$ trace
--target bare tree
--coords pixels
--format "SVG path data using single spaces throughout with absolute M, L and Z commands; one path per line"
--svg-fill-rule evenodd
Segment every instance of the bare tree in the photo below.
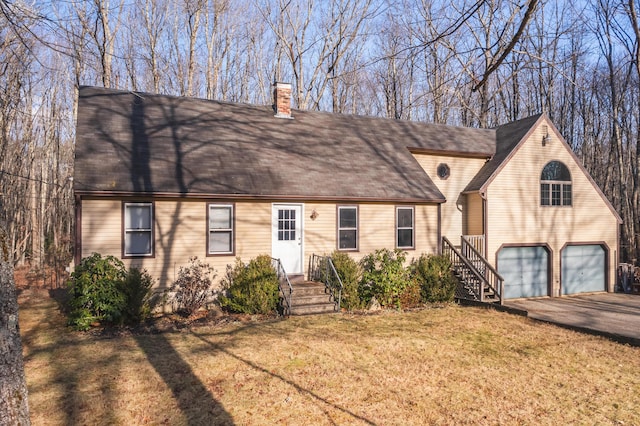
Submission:
M 300 109 L 319 109 L 327 86 L 333 81 L 335 85 L 344 58 L 360 35 L 360 31 L 365 23 L 372 15 L 372 0 L 333 0 L 318 6 L 311 0 L 301 3 L 295 3 L 284 0 L 278 0 L 275 6 L 269 3 L 263 6 L 261 10 L 277 39 L 281 54 L 288 59 L 295 89 L 294 100 Z M 275 78 L 280 79 L 283 74 L 281 69 L 277 69 Z M 332 108 L 337 108 L 337 99 L 332 95 Z M 337 94 L 337 86 L 333 86 L 333 93 Z
M 121 24 L 121 16 L 124 3 L 124 0 L 120 0 L 119 5 L 112 7 L 109 0 L 94 0 L 91 2 L 81 2 L 73 0 L 72 5 L 75 11 L 75 16 L 83 28 L 85 33 L 90 37 L 96 47 L 100 73 L 103 86 L 108 88 L 117 86 L 113 80 L 113 63 L 115 46 L 119 28 Z M 111 15 L 115 12 L 115 17 Z M 111 21 L 113 17 L 115 22 Z
M 159 53 L 161 38 L 164 33 L 167 9 L 166 3 L 162 0 L 146 0 L 137 4 L 137 10 L 142 20 L 142 43 L 140 54 L 147 65 L 152 83 L 150 87 L 155 93 L 160 93 L 160 88 L 161 74 L 159 60 Z
M 30 425 L 28 398 L 22 353 L 22 348 L 19 330 L 18 317 L 18 308 L 15 285 L 13 277 L 13 267 L 9 257 L 9 248 L 7 244 L 7 237 L 2 227 L 0 227 L 0 343 L 0 394 L 0 425 Z

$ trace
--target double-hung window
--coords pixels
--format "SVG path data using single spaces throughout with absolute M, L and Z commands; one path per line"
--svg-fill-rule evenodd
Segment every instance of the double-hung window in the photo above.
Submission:
M 543 206 L 572 206 L 572 183 L 569 169 L 561 162 L 556 161 L 550 161 L 543 169 L 540 180 L 540 204 Z
M 338 206 L 338 250 L 352 250 L 356 251 L 358 248 L 358 211 L 356 206 Z
M 124 204 L 124 232 L 123 257 L 149 257 L 153 256 L 153 204 L 149 202 L 128 202 Z
M 233 205 L 227 204 L 208 204 L 208 243 L 207 254 L 212 255 L 225 254 L 229 255 L 234 253 L 234 218 Z
M 396 247 L 400 249 L 412 249 L 415 247 L 414 234 L 414 207 L 396 207 Z

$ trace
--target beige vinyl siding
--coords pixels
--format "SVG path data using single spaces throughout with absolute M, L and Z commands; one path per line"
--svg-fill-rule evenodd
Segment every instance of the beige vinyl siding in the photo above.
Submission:
M 157 287 L 161 289 L 170 286 L 177 276 L 180 267 L 187 265 L 190 257 L 195 256 L 211 265 L 217 272 L 217 282 L 222 277 L 228 264 L 233 264 L 237 255 L 245 262 L 261 254 L 271 254 L 272 234 L 272 202 L 253 202 L 245 201 L 233 203 L 235 218 L 235 255 L 207 256 L 206 250 L 207 232 L 207 207 L 209 203 L 229 204 L 218 200 L 163 200 L 154 200 L 154 258 L 123 259 L 124 265 L 146 269 L 158 282 Z M 304 202 L 304 262 L 305 274 L 310 254 L 328 254 L 337 248 L 337 205 L 356 205 L 358 209 L 359 250 L 349 254 L 356 260 L 373 251 L 382 248 L 395 249 L 395 204 L 368 204 Z M 120 258 L 122 254 L 122 200 L 84 199 L 82 203 L 82 258 L 95 252 Z M 414 236 L 416 249 L 409 252 L 409 259 L 424 253 L 435 253 L 437 249 L 437 205 L 414 205 Z M 315 220 L 310 218 L 314 210 L 317 214 Z
M 82 234 L 81 257 L 86 257 L 95 252 L 105 255 L 111 255 L 119 258 L 122 253 L 122 202 L 119 200 L 82 200 L 82 216 L 81 226 Z
M 345 203 L 306 203 L 305 208 L 305 263 L 312 254 L 329 254 L 337 248 L 337 206 L 358 206 L 358 234 L 359 238 L 357 251 L 348 251 L 349 255 L 357 260 L 374 251 L 382 248 L 395 249 L 395 211 L 396 205 L 367 203 L 363 204 Z M 414 228 L 415 250 L 410 250 L 409 259 L 422 253 L 435 253 L 437 249 L 437 205 L 416 205 L 414 211 Z M 318 214 L 315 220 L 311 220 L 310 216 L 314 210 Z
M 237 255 L 246 261 L 260 254 L 271 254 L 271 203 L 267 202 L 256 203 L 244 202 L 235 204 L 235 255 L 207 256 L 206 248 L 207 236 L 207 207 L 209 203 L 224 204 L 230 203 L 213 200 L 155 200 L 154 205 L 154 257 L 123 259 L 125 265 L 146 269 L 153 277 L 158 279 L 158 288 L 164 288 L 174 281 L 181 266 L 187 266 L 190 257 L 196 256 L 216 269 L 219 279 L 223 276 L 227 264 L 233 264 Z M 119 258 L 122 254 L 122 200 L 82 200 L 82 258 L 95 252 L 105 255 L 112 255 Z
M 481 235 L 484 233 L 483 212 L 483 200 L 479 193 L 470 193 L 465 195 L 465 211 L 466 223 L 463 227 L 463 235 Z
M 548 244 L 552 252 L 552 295 L 558 295 L 560 283 L 560 251 L 566 243 L 605 242 L 609 250 L 609 270 L 608 279 L 611 292 L 615 281 L 615 268 L 617 255 L 617 231 L 618 227 L 616 218 L 569 152 L 569 148 L 550 131 L 553 127 L 549 126 L 550 140 L 542 147 L 542 126 L 540 125 L 520 148 L 490 184 L 487 190 L 488 244 L 488 258 L 495 261 L 498 249 L 503 244 Z M 571 171 L 573 200 L 573 206 L 540 206 L 540 178 L 543 167 L 551 160 L 558 160 L 565 164 Z
M 360 204 L 360 249 L 358 253 L 352 253 L 353 257 L 359 260 L 367 254 L 382 248 L 394 249 L 396 242 L 395 213 L 396 205 L 380 204 Z M 408 258 L 417 257 L 422 253 L 436 253 L 438 244 L 437 223 L 437 205 L 414 205 L 414 232 L 415 250 L 409 250 Z M 400 205 L 404 208 L 408 205 Z
M 447 237 L 452 241 L 458 241 L 460 237 L 464 233 L 463 220 L 463 212 L 465 209 L 465 197 L 462 193 L 468 184 L 487 161 L 483 158 L 471 158 L 452 156 L 424 154 L 414 154 L 414 157 L 425 171 L 429 175 L 440 191 L 446 197 L 446 202 L 442 206 L 441 216 L 442 224 L 442 235 Z M 446 179 L 439 178 L 437 174 L 437 166 L 442 163 L 447 164 L 450 169 L 450 176 Z
M 304 229 L 304 261 L 305 273 L 307 268 L 309 256 L 313 254 L 322 255 L 330 254 L 337 246 L 337 205 L 356 205 L 346 203 L 342 204 L 309 202 L 305 204 L 304 211 L 305 216 Z M 314 210 L 317 214 L 315 220 L 310 218 Z
M 272 206 L 272 202 L 235 202 L 236 210 L 235 216 L 236 230 L 235 242 L 236 246 L 236 255 L 246 262 L 255 257 L 262 254 L 271 255 L 271 228 Z M 220 259 L 222 261 L 228 261 L 225 259 Z

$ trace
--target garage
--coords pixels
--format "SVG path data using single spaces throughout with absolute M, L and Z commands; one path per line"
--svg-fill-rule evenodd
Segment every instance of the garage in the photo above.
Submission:
M 547 296 L 549 285 L 549 254 L 546 248 L 541 246 L 528 246 L 526 247 L 504 247 L 498 253 L 498 271 L 504 279 L 504 298 L 508 299 L 528 297 Z
M 568 245 L 562 250 L 561 257 L 561 282 L 562 294 L 566 295 L 590 292 L 605 291 L 606 263 L 606 253 L 604 249 L 601 245 Z

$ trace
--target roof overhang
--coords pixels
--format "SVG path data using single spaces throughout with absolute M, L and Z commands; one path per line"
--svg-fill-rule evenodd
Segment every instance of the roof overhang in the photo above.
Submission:
M 437 155 L 441 156 L 456 157 L 472 158 L 485 159 L 490 159 L 495 153 L 479 152 L 458 151 L 444 150 L 439 150 L 429 149 L 414 147 L 407 147 L 408 150 L 413 154 Z
M 398 204 L 440 204 L 447 201 L 443 198 L 432 199 L 414 198 L 386 198 L 364 197 L 341 196 L 337 195 L 332 197 L 322 196 L 269 194 L 265 195 L 259 194 L 226 194 L 204 193 L 177 193 L 143 192 L 105 191 L 86 191 L 78 190 L 74 192 L 75 196 L 82 198 L 125 198 L 129 199 L 133 198 L 174 199 L 205 199 L 228 200 L 239 200 L 244 201 L 255 200 L 266 201 L 270 200 L 279 201 L 304 201 L 327 202 L 350 202 Z

